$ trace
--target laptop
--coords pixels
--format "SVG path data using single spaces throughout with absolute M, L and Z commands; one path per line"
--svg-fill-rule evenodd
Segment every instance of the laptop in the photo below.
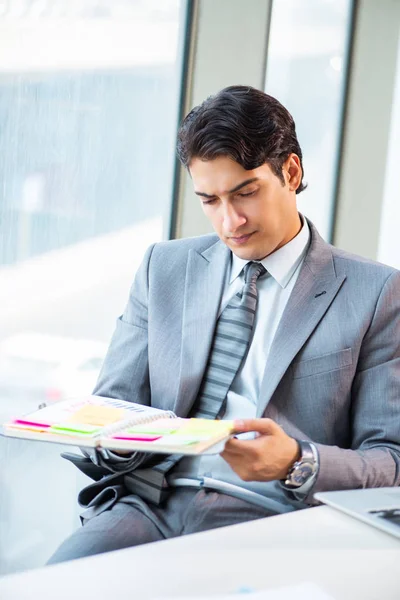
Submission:
M 384 531 L 400 539 L 400 487 L 375 488 L 340 491 L 320 492 L 315 494 L 314 498 L 323 503 Z

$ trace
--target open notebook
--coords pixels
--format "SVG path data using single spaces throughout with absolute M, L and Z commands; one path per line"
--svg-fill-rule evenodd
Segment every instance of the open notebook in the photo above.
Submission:
M 100 447 L 118 450 L 136 450 L 159 453 L 176 453 L 184 455 L 221 452 L 226 441 L 233 431 L 233 421 L 179 418 L 172 412 L 114 399 L 98 396 L 89 396 L 83 398 L 67 400 L 43 407 L 34 412 L 6 423 L 2 427 L 2 433 L 6 436 L 90 447 Z

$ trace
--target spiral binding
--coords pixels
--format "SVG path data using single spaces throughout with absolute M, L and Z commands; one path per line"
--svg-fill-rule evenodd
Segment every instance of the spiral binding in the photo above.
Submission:
M 116 423 L 109 425 L 102 429 L 100 433 L 95 437 L 107 437 L 112 435 L 128 427 L 136 425 L 140 425 L 154 421 L 155 421 L 161 418 L 178 418 L 172 411 L 166 411 L 160 410 L 159 412 L 149 415 L 143 415 L 140 417 L 136 416 L 131 418 L 126 419 L 122 422 Z

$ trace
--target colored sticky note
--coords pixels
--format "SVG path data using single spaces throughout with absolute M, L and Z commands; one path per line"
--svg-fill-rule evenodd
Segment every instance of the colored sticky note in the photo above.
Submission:
M 37 422 L 29 420 L 19 419 L 17 419 L 12 422 L 18 425 L 22 425 L 27 426 L 34 428 L 38 428 L 43 429 L 50 427 L 50 425 L 49 424 Z
M 157 435 L 137 434 L 138 435 L 132 434 L 134 435 L 117 435 L 113 436 L 113 439 L 122 440 L 151 442 L 160 439 L 161 436 Z
M 131 426 L 127 429 L 127 432 L 132 433 L 161 434 L 171 433 L 179 429 L 184 420 L 181 419 L 163 418 L 147 423 Z
M 101 430 L 101 428 L 97 426 L 89 425 L 70 425 L 67 423 L 63 424 L 58 424 L 51 426 L 50 431 L 52 433 L 60 433 L 78 435 L 93 435 Z
M 164 435 L 176 432 L 176 428 L 167 428 L 169 429 L 161 428 L 157 428 L 155 425 L 153 428 L 151 422 L 145 427 L 129 427 L 126 431 L 126 433 L 138 435 Z
M 119 408 L 95 405 L 96 404 L 91 404 L 82 407 L 68 418 L 68 423 L 75 423 L 98 426 L 102 427 L 116 422 L 123 418 L 124 414 L 124 409 Z
M 231 421 L 213 420 L 196 418 L 192 418 L 185 422 L 181 430 L 182 433 L 196 433 L 207 435 L 214 435 L 220 433 L 229 432 L 233 431 L 233 422 Z

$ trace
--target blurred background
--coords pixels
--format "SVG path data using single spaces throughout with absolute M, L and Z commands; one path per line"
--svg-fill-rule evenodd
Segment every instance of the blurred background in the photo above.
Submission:
M 307 189 L 299 198 L 299 207 L 317 226 L 325 239 L 343 248 L 400 268 L 400 186 L 397 174 L 400 157 L 400 0 L 119 0 L 0 0 L 0 422 L 36 408 L 38 404 L 92 392 L 116 319 L 123 310 L 135 271 L 150 242 L 210 232 L 186 175 L 175 161 L 175 140 L 178 123 L 191 107 L 228 84 L 250 84 L 276 97 L 293 113 L 303 154 Z M 42 565 L 61 541 L 79 525 L 76 496 L 86 479 L 59 457 L 62 446 L 0 438 L 0 575 Z

